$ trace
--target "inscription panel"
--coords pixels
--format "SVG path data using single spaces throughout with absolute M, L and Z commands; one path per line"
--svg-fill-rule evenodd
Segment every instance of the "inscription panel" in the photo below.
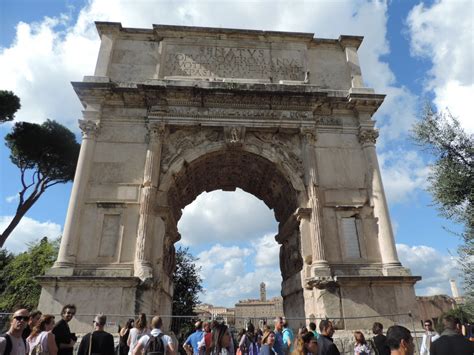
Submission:
M 276 80 L 304 80 L 304 54 L 302 50 L 294 50 L 259 48 L 251 48 L 216 46 L 167 44 L 164 56 L 164 63 L 162 76 L 187 76 L 194 77 L 227 78 L 271 79 Z

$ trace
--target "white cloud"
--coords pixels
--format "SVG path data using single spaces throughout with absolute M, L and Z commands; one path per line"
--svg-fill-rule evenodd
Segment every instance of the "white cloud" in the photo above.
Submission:
M 252 195 L 245 192 L 242 190 L 238 189 L 234 192 L 214 191 L 210 193 L 204 193 L 197 197 L 193 203 L 185 207 L 181 218 L 178 224 L 178 228 L 182 236 L 181 242 L 185 245 L 195 245 L 205 243 L 223 243 L 235 241 L 249 241 L 261 235 L 277 230 L 277 224 L 273 212 L 263 202 Z
M 279 268 L 279 258 L 280 246 L 275 240 L 275 234 L 267 234 L 253 244 L 256 252 L 255 263 L 257 267 L 274 267 L 276 264 Z
M 15 194 L 11 196 L 7 196 L 5 199 L 6 202 L 9 203 L 15 202 L 19 200 L 19 195 L 17 194 Z
M 11 234 L 5 243 L 4 248 L 14 253 L 26 251 L 28 247 L 27 243 L 35 242 L 46 236 L 51 240 L 60 237 L 62 233 L 62 227 L 58 224 L 49 221 L 41 222 L 28 217 L 23 217 L 18 225 Z M 0 230 L 4 230 L 13 218 L 13 216 L 0 216 Z
M 438 251 L 431 247 L 422 245 L 418 246 L 410 246 L 403 244 L 397 244 L 396 246 L 401 263 L 406 267 L 411 269 L 412 275 L 417 276 L 422 276 L 422 280 L 415 285 L 416 294 L 420 296 L 426 296 L 438 294 L 442 294 L 451 295 L 449 280 L 456 279 L 459 287 L 461 285 L 459 264 L 454 256 L 444 255 Z
M 426 83 L 426 90 L 432 90 L 435 96 L 434 101 L 438 109 L 443 110 L 447 108 L 460 119 L 466 129 L 474 133 L 474 122 L 471 117 L 471 108 L 470 101 L 474 95 L 474 77 L 473 73 L 474 49 L 474 41 L 472 15 L 474 11 L 474 3 L 469 0 L 459 0 L 455 1 L 439 0 L 430 6 L 420 3 L 411 10 L 407 18 L 412 55 L 430 60 L 432 64 L 429 78 Z
M 259 286 L 262 281 L 266 283 L 269 297 L 278 295 L 281 291 L 281 275 L 279 267 L 279 255 L 274 253 L 274 249 L 278 250 L 279 246 L 276 241 L 272 240 L 272 246 L 268 236 L 264 236 L 253 243 L 248 243 L 248 247 L 231 246 L 225 247 L 219 244 L 215 245 L 209 250 L 202 252 L 197 255 L 198 259 L 197 266 L 202 268 L 200 274 L 204 281 L 205 292 L 199 296 L 202 302 L 231 307 L 239 300 L 243 299 L 259 297 Z M 265 259 L 264 263 L 259 262 L 259 259 L 262 255 L 262 247 L 268 248 L 272 257 L 271 259 Z
M 379 158 L 383 182 L 388 202 L 392 203 L 405 202 L 414 196 L 414 192 L 419 189 L 425 189 L 427 186 L 427 179 L 430 169 L 416 151 L 399 149 L 397 150 L 384 152 L 379 154 Z

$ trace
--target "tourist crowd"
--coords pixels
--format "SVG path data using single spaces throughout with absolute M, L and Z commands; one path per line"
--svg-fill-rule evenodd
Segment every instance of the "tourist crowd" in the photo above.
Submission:
M 319 322 L 319 333 L 314 322 L 302 328 L 295 334 L 283 317 L 277 317 L 272 326 L 266 324 L 260 330 L 250 324 L 240 332 L 235 340 L 228 326 L 217 321 L 207 322 L 196 321 L 194 331 L 185 339 L 181 348 L 177 346 L 171 337 L 163 333 L 161 329 L 163 322 L 160 316 L 154 316 L 148 326 L 146 315 L 141 313 L 136 320 L 130 318 L 119 332 L 119 344 L 115 347 L 113 335 L 104 330 L 107 320 L 105 315 L 99 313 L 93 320 L 94 330 L 82 337 L 78 347 L 76 346 L 77 338 L 71 331 L 68 324 L 73 318 L 76 312 L 75 305 L 65 305 L 61 313 L 61 319 L 55 322 L 55 316 L 35 311 L 30 313 L 25 309 L 17 310 L 12 316 L 9 330 L 0 336 L 0 355 L 72 355 L 76 347 L 78 355 L 173 355 L 180 352 L 190 355 L 337 355 L 341 353 L 332 339 L 336 329 L 330 320 L 324 319 Z M 383 325 L 377 322 L 372 327 L 373 336 L 367 339 L 361 331 L 354 332 L 354 355 L 412 355 L 415 351 L 414 340 L 409 330 L 403 326 L 395 325 L 388 328 L 386 335 L 383 334 Z M 474 343 L 465 338 L 460 331 L 460 322 L 452 316 L 448 316 L 443 319 L 445 329 L 442 334 L 438 334 L 433 330 L 431 321 L 424 321 L 425 333 L 423 337 L 420 351 L 420 355 L 474 355 Z

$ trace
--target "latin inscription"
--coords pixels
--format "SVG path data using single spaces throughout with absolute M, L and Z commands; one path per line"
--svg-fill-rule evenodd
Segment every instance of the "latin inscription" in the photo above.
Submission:
M 170 46 L 170 52 L 166 55 L 165 68 L 165 76 L 186 76 L 232 78 L 240 78 L 267 79 L 271 77 L 276 80 L 304 80 L 304 70 L 301 58 L 300 52 L 296 50 L 297 56 L 295 56 L 295 51 L 290 52 L 279 50 L 270 51 L 269 49 L 247 48 L 216 47 L 194 46 L 194 47 Z

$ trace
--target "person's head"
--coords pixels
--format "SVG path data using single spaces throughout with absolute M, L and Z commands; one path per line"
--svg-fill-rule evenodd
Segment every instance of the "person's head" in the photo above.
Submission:
M 377 334 L 382 334 L 383 332 L 383 326 L 382 324 L 378 322 L 374 322 L 373 325 L 372 329 L 373 333 L 374 334 L 379 335 Z
M 162 318 L 159 316 L 155 316 L 152 318 L 151 325 L 153 329 L 160 329 L 162 329 L 161 328 L 163 324 Z
M 107 320 L 105 315 L 101 313 L 100 313 L 96 315 L 93 322 L 96 328 L 101 330 L 105 327 Z
M 302 336 L 302 338 L 304 345 L 305 353 L 317 354 L 318 352 L 318 345 L 317 340 L 312 332 L 309 332 Z
M 358 331 L 355 331 L 354 333 L 354 337 L 357 344 L 366 344 L 366 341 L 364 336 L 362 332 Z
M 308 333 L 308 329 L 304 326 L 301 328 L 299 328 L 298 333 L 299 336 L 302 336 Z
M 53 315 L 45 314 L 46 315 L 41 315 L 40 318 L 32 330 L 31 335 L 29 335 L 33 338 L 35 337 L 43 331 L 49 331 L 53 329 L 55 322 L 55 318 Z
M 219 323 L 212 331 L 211 351 L 215 349 L 217 353 L 220 353 L 220 350 L 229 347 L 231 340 L 231 339 L 230 335 L 228 331 L 228 327 L 224 324 Z
M 26 326 L 28 321 L 29 321 L 29 314 L 28 310 L 24 309 L 20 309 L 16 311 L 15 311 L 11 318 L 11 322 L 9 332 L 14 335 L 18 335 L 22 333 Z
M 457 327 L 457 324 L 460 323 L 458 319 L 453 316 L 449 315 L 448 315 L 443 318 L 443 325 L 445 329 L 448 329 L 456 331 Z
M 126 323 L 125 328 L 128 329 L 133 328 L 135 322 L 134 319 L 130 318 Z
M 30 317 L 28 323 L 29 327 L 32 329 L 34 328 L 40 319 L 42 315 L 42 312 L 38 310 L 33 310 L 35 311 L 30 312 Z
M 71 321 L 74 316 L 76 312 L 76 306 L 72 304 L 67 304 L 62 308 L 61 315 L 63 319 L 67 322 Z
M 309 325 L 309 329 L 312 331 L 316 331 L 316 324 L 314 322 L 310 322 Z
M 288 322 L 286 318 L 283 318 L 283 328 L 288 328 L 289 326 Z
M 320 333 L 331 338 L 334 333 L 335 332 L 333 324 L 330 320 L 326 319 L 322 319 L 319 325 Z
M 282 317 L 276 317 L 274 321 L 275 329 L 275 330 L 280 332 L 283 328 L 283 324 L 284 324 Z
M 198 331 L 202 330 L 203 323 L 201 322 L 203 321 L 197 321 L 195 324 L 195 330 Z
M 387 346 L 389 346 L 391 350 L 395 350 L 402 354 L 413 355 L 415 346 L 410 331 L 406 328 L 399 325 L 395 325 L 388 328 L 387 333 L 387 337 L 386 342 Z
M 135 322 L 135 327 L 140 330 L 141 330 L 145 329 L 147 325 L 147 321 L 146 314 L 144 313 L 140 313 L 136 321 Z
M 427 331 L 433 331 L 432 322 L 431 320 L 425 320 L 424 323 L 424 329 Z
M 255 328 L 253 324 L 251 323 L 250 322 L 247 326 L 247 332 L 251 334 L 254 334 L 255 332 Z
M 204 323 L 203 321 L 203 328 L 206 333 L 209 333 L 211 330 L 211 326 L 210 322 L 205 321 Z
M 263 333 L 262 340 L 262 344 L 266 344 L 272 346 L 274 346 L 273 345 L 275 341 L 275 332 L 269 329 L 265 329 Z

